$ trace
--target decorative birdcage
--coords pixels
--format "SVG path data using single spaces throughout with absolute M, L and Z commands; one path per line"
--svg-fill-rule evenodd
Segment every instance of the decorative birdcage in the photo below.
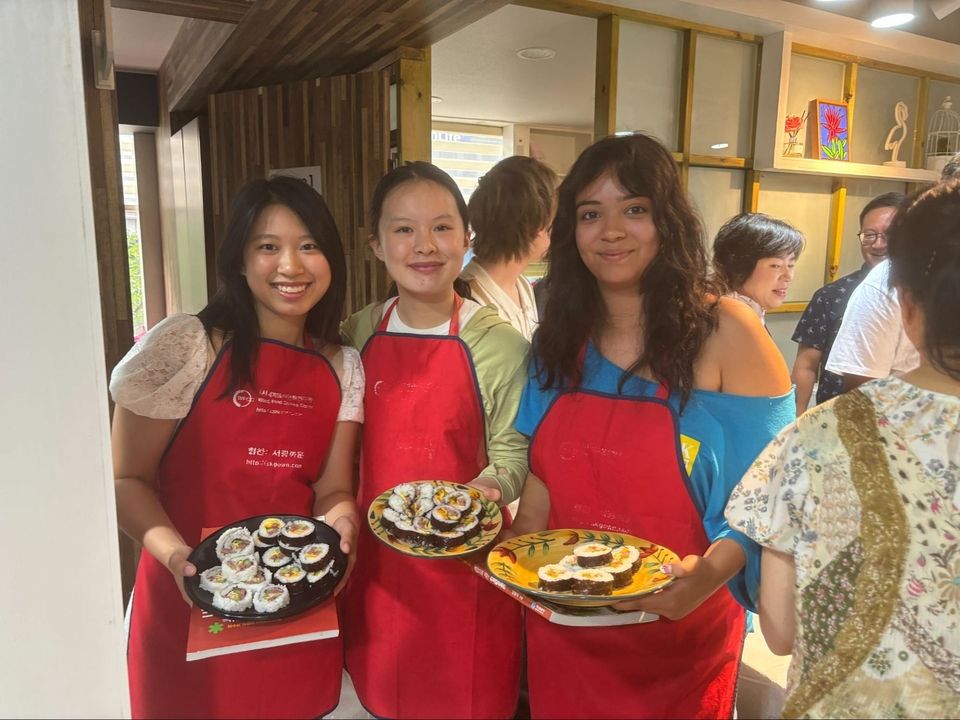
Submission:
M 960 114 L 953 110 L 951 97 L 947 96 L 943 101 L 940 108 L 932 115 L 929 125 L 926 146 L 926 167 L 930 170 L 940 171 L 949 159 L 960 152 Z

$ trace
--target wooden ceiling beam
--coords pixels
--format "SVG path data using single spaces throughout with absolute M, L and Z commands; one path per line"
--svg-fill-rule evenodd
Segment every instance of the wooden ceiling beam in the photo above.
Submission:
M 358 72 L 402 46 L 414 48 L 428 47 L 439 40 L 506 5 L 510 0 L 254 0 L 242 20 L 210 57 L 206 67 L 171 98 L 171 110 L 189 114 L 201 111 L 209 95 L 219 92 L 304 80 L 318 77 Z
M 238 24 L 242 21 L 254 0 L 111 0 L 112 8 L 117 9 L 124 9 L 156 13 L 188 18 L 226 23 Z

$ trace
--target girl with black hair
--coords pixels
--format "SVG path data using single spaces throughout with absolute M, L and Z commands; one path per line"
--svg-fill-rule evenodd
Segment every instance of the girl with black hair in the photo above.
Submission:
M 189 607 L 182 580 L 198 570 L 186 560 L 205 527 L 217 528 L 249 516 L 268 514 L 322 515 L 341 535 L 341 550 L 353 556 L 358 520 L 352 485 L 352 460 L 362 414 L 363 375 L 356 350 L 340 346 L 338 330 L 346 289 L 345 259 L 338 231 L 323 199 L 305 183 L 290 177 L 248 182 L 236 196 L 218 256 L 219 290 L 199 315 L 174 315 L 153 328 L 114 369 L 110 389 L 116 404 L 112 435 L 116 494 L 120 528 L 145 548 L 138 568 L 131 619 L 128 659 L 133 717 L 316 717 L 331 711 L 339 701 L 343 649 L 338 639 L 185 662 Z
M 525 378 L 528 342 L 493 309 L 464 298 L 456 284 L 468 243 L 467 207 L 453 178 L 431 164 L 417 162 L 391 170 L 378 184 L 371 203 L 371 248 L 395 282 L 398 296 L 365 308 L 344 322 L 344 338 L 361 350 L 367 383 L 359 500 L 363 509 L 384 490 L 403 482 L 438 479 L 472 485 L 503 505 L 517 498 L 527 473 L 526 440 L 512 427 Z M 366 530 L 358 539 L 361 560 L 342 599 L 346 663 L 361 703 L 375 716 L 401 718 L 512 718 L 518 701 L 521 649 L 521 606 L 481 579 L 464 563 L 453 560 L 427 560 L 403 556 L 379 542 Z
M 898 293 L 904 330 L 920 354 L 920 366 L 904 374 L 871 381 L 811 409 L 789 426 L 763 451 L 732 494 L 725 513 L 731 524 L 763 546 L 759 612 L 762 633 L 773 652 L 793 655 L 787 682 L 784 716 L 822 718 L 900 717 L 923 718 L 959 717 L 960 705 L 960 484 L 960 229 L 960 180 L 953 179 L 902 201 L 886 231 L 892 282 Z
M 534 343 L 530 373 L 515 425 L 530 438 L 531 467 L 512 532 L 527 532 L 550 528 L 591 528 L 632 534 L 672 548 L 683 560 L 662 570 L 678 579 L 656 595 L 619 604 L 624 609 L 639 609 L 660 615 L 658 621 L 623 627 L 565 628 L 528 613 L 526 627 L 530 708 L 534 718 L 659 717 L 731 718 L 745 625 L 745 610 L 754 604 L 760 554 L 754 545 L 727 527 L 722 514 L 730 490 L 759 451 L 793 416 L 793 399 L 786 367 L 771 339 L 744 304 L 718 296 L 710 285 L 701 225 L 689 203 L 671 154 L 652 137 L 636 135 L 603 139 L 583 152 L 561 184 L 549 252 L 551 293 Z

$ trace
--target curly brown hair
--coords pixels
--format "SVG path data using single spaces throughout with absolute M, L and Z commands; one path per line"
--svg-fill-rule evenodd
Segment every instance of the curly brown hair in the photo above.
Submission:
M 708 266 L 701 221 L 688 200 L 672 156 L 656 139 L 640 134 L 602 139 L 583 151 L 560 186 L 557 212 L 552 229 L 547 282 L 548 299 L 533 351 L 543 389 L 581 384 L 579 354 L 586 341 L 594 339 L 606 321 L 607 311 L 595 279 L 581 259 L 576 242 L 577 215 L 575 202 L 579 193 L 606 172 L 610 172 L 629 195 L 649 198 L 660 243 L 658 253 L 642 276 L 637 292 L 642 296 L 642 316 L 636 319 L 643 332 L 643 352 L 620 378 L 620 390 L 631 375 L 644 367 L 671 389 L 681 392 L 681 409 L 685 406 L 694 386 L 694 364 L 710 334 L 716 329 L 718 312 L 715 290 L 707 274 Z

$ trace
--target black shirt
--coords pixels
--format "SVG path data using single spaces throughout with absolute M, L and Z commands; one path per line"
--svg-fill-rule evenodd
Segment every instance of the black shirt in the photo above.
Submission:
M 862 282 L 871 268 L 865 263 L 859 270 L 830 283 L 817 290 L 801 316 L 791 340 L 797 343 L 815 348 L 822 352 L 818 373 L 819 381 L 815 402 L 819 404 L 840 394 L 842 386 L 842 376 L 824 370 L 830 351 L 838 333 L 848 301 L 855 288 Z

